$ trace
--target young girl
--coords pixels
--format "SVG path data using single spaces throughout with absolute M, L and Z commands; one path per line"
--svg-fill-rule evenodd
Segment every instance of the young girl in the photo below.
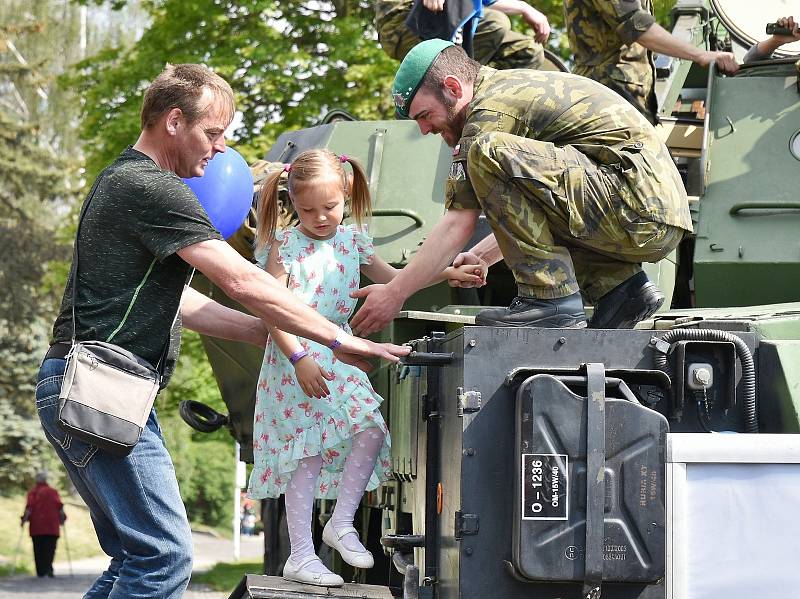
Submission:
M 343 578 L 329 571 L 316 556 L 310 531 L 314 497 L 337 500 L 334 511 L 323 532 L 323 541 L 340 553 L 345 562 L 360 568 L 372 568 L 374 556 L 362 546 L 352 521 L 365 489 L 373 490 L 389 476 L 389 432 L 378 408 L 381 402 L 363 371 L 335 359 L 330 348 L 271 328 L 258 385 L 254 424 L 254 466 L 248 490 L 252 498 L 277 497 L 284 493 L 291 552 L 282 572 L 285 579 L 323 586 L 342 586 Z M 323 149 L 305 151 L 281 172 L 274 173 L 264 182 L 258 205 L 257 254 L 269 246 L 265 269 L 321 314 L 350 332 L 347 322 L 357 302 L 349 294 L 359 287 L 359 270 L 377 284 L 390 281 L 398 271 L 374 254 L 372 243 L 362 226 L 371 211 L 368 186 L 363 170 L 356 161 Z M 278 193 L 280 178 L 287 175 L 289 196 L 300 223 L 296 226 L 275 232 L 279 209 Z M 455 269 L 450 267 L 438 278 L 480 282 L 486 273 L 472 265 Z M 346 202 L 355 225 L 342 225 Z M 349 178 L 342 165 L 347 161 L 353 169 Z

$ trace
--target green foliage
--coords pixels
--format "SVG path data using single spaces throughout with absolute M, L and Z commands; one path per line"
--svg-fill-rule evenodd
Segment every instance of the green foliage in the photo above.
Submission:
M 0 298 L 0 319 L 18 323 L 26 323 L 38 316 L 51 316 L 53 308 L 52 298 L 42 291 L 40 284 L 51 261 L 65 258 L 66 251 L 53 234 L 58 222 L 53 216 L 54 210 L 73 198 L 66 182 L 70 167 L 66 161 L 39 144 L 37 127 L 32 124 L 15 122 L 0 110 L 0 170 L 3 174 L 0 189 L 0 253 L 3 257 L 3 267 L 0 271 L 0 286 L 4 291 Z
M 35 473 L 53 463 L 51 449 L 43 434 L 38 419 L 28 418 L 18 415 L 8 400 L 0 400 L 0 421 L 3 425 L 0 429 L 0 489 L 4 495 L 24 491 L 33 480 Z M 30 402 L 34 402 L 31 394 Z
M 216 591 L 231 592 L 241 580 L 244 575 L 262 571 L 263 567 L 263 562 L 239 562 L 235 563 L 217 563 L 208 571 L 192 576 L 193 583 L 202 584 L 207 584 Z
M 3 362 L 3 368 L 0 372 L 0 404 L 9 405 L 17 417 L 35 418 L 35 379 L 39 363 L 47 345 L 47 331 L 42 320 L 38 319 L 32 325 L 11 327 L 8 321 L 0 320 L 0 358 Z
M 675 4 L 675 0 L 654 0 L 653 5 L 653 12 L 657 22 L 667 29 L 671 29 L 671 10 Z
M 16 567 L 15 568 L 13 564 L 9 565 L 4 564 L 0 564 L 0 577 L 3 577 L 13 575 L 29 575 L 33 573 L 33 571 L 30 564 L 21 564 Z
M 87 143 L 87 172 L 94 176 L 138 135 L 138 115 L 145 86 L 167 63 L 200 62 L 209 65 L 229 81 L 236 93 L 241 123 L 235 134 L 239 141 L 237 148 L 250 161 L 261 158 L 281 132 L 314 125 L 331 107 L 344 108 L 359 118 L 391 118 L 392 110 L 388 90 L 396 64 L 381 51 L 374 32 L 372 3 L 362 0 L 310 3 L 299 0 L 199 0 L 191 3 L 183 0 L 152 0 L 143 4 L 151 16 L 151 25 L 134 46 L 109 49 L 83 62 L 77 72 L 65 81 L 77 88 L 84 99 L 82 133 Z M 547 15 L 554 30 L 547 47 L 566 60 L 571 55 L 564 26 L 563 1 L 543 0 L 531 3 Z M 666 21 L 672 0 L 655 0 L 656 15 Z M 524 32 L 527 27 L 516 18 L 515 27 Z M 114 5 L 126 5 L 125 0 L 118 0 Z M 84 0 L 100 4 L 103 0 Z
M 62 5 L 57 17 L 52 16 L 50 2 L 31 3 L 26 0 L 8 0 L 0 4 L 0 254 L 3 258 L 0 277 L 0 359 L 4 366 L 0 379 L 0 404 L 15 415 L 15 437 L 5 437 L 0 445 L 10 451 L 25 451 L 43 439 L 34 412 L 34 381 L 39 359 L 43 354 L 62 288 L 65 271 L 63 263 L 69 256 L 69 246 L 61 227 L 71 225 L 70 210 L 79 195 L 79 155 L 74 152 L 75 132 L 71 99 L 58 92 L 55 77 L 75 54 L 77 44 L 69 38 L 77 36 L 79 24 L 77 11 Z M 18 469 L 16 456 L 2 455 L 20 477 L 37 465 Z M 20 417 L 34 418 L 29 424 L 19 421 Z
M 82 131 L 87 143 L 87 172 L 96 173 L 138 135 L 138 114 L 144 89 L 166 63 L 199 62 L 209 65 L 230 82 L 235 91 L 242 121 L 235 135 L 242 141 L 237 147 L 249 161 L 261 157 L 282 131 L 313 125 L 332 107 L 344 107 L 359 118 L 373 118 L 392 114 L 388 90 L 396 63 L 387 57 L 378 46 L 372 23 L 373 15 L 372 3 L 353 1 L 314 4 L 295 0 L 229 0 L 186 2 L 182 0 L 164 0 L 148 3 L 152 24 L 133 47 L 110 50 L 83 62 L 78 73 L 71 80 L 85 100 Z
M 220 441 L 211 441 L 196 445 L 183 455 L 182 468 L 177 470 L 181 493 L 190 521 L 203 523 L 215 527 L 230 527 L 233 519 L 233 500 L 235 469 L 234 454 L 232 443 Z
M 235 469 L 233 441 L 225 429 L 209 434 L 195 431 L 182 421 L 178 413 L 178 405 L 183 399 L 200 401 L 223 413 L 227 411 L 222 400 L 198 334 L 185 330 L 181 353 L 174 376 L 166 390 L 159 396 L 158 405 L 159 417 L 167 444 L 174 463 L 181 492 L 190 520 L 212 526 L 229 526 L 233 516 L 233 506 Z

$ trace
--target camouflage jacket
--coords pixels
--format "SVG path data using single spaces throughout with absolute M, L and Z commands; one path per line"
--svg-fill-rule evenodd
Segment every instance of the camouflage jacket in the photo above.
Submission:
M 381 29 L 388 19 L 399 14 L 403 14 L 403 20 L 407 17 L 413 5 L 413 0 L 379 0 L 375 2 L 375 24 L 377 29 Z
M 614 90 L 635 106 L 652 122 L 656 122 L 657 107 L 654 90 L 655 70 L 651 52 L 635 41 L 654 24 L 651 0 L 565 0 L 564 4 L 567 32 L 575 60 L 574 73 L 594 79 Z
M 570 145 L 601 167 L 619 169 L 627 183 L 627 188 L 616 190 L 629 207 L 645 218 L 691 231 L 692 227 L 685 189 L 673 161 L 655 129 L 641 114 L 605 87 L 591 80 L 571 74 L 551 71 L 513 70 L 500 71 L 482 66 L 475 83 L 473 98 L 467 109 L 466 120 L 459 143 L 454 150 L 454 162 L 447 188 L 446 207 L 456 209 L 480 209 L 480 204 L 471 185 L 467 168 L 467 154 L 472 143 L 477 137 L 487 133 L 503 132 L 561 147 Z

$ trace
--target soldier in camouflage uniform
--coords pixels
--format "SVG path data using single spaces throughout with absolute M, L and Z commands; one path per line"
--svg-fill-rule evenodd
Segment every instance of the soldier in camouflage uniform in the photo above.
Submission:
M 512 30 L 508 16 L 499 10 L 485 8 L 483 17 L 479 22 L 473 41 L 473 51 L 475 60 L 498 69 L 539 68 L 544 62 L 544 48 L 532 38 Z M 402 60 L 411 49 L 422 40 L 408 28 L 405 22 L 411 10 L 414 0 L 378 0 L 376 4 L 376 12 L 375 23 L 381 45 L 387 54 L 396 60 Z
M 656 262 L 673 250 L 692 227 L 685 190 L 667 149 L 648 120 L 605 87 L 589 79 L 565 73 L 537 71 L 500 71 L 478 65 L 450 43 L 432 39 L 416 46 L 401 65 L 392 88 L 398 115 L 416 120 L 423 134 L 438 133 L 455 149 L 446 200 L 447 213 L 429 235 L 416 258 L 383 290 L 361 291 L 369 300 L 352 321 L 363 331 L 379 327 L 390 312 L 454 256 L 471 236 L 481 210 L 486 214 L 503 257 L 515 276 L 519 295 L 509 308 L 484 309 L 476 320 L 477 324 L 571 327 L 587 326 L 581 295 L 596 306 L 591 326 L 606 328 L 630 327 L 657 310 L 665 297 L 641 270 L 641 261 Z M 388 308 L 378 308 L 377 303 L 388 302 Z
M 690 60 L 704 66 L 715 60 L 720 71 L 732 73 L 739 68 L 732 53 L 702 50 L 676 38 L 655 23 L 651 0 L 609 0 L 602 2 L 587 0 L 564 0 L 565 24 L 575 61 L 572 72 L 598 81 L 615 91 L 641 111 L 654 124 L 657 120 L 657 104 L 654 90 L 655 72 L 652 51 L 671 56 Z

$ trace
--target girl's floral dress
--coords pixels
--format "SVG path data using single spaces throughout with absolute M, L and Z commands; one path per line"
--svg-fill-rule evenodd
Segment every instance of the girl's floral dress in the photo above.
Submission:
M 327 382 L 331 396 L 320 399 L 307 397 L 296 381 L 294 368 L 272 340 L 267 345 L 257 388 L 253 438 L 254 452 L 254 467 L 250 478 L 249 493 L 252 498 L 278 497 L 283 493 L 300 459 L 321 454 L 324 463 L 318 481 L 317 498 L 336 499 L 345 459 L 350 452 L 352 437 L 362 430 L 373 427 L 380 428 L 385 433 L 385 440 L 366 490 L 372 490 L 388 478 L 390 467 L 390 440 L 388 430 L 379 409 L 382 399 L 373 389 L 366 374 L 359 369 L 337 360 L 326 346 L 301 338 L 302 345 L 323 368 L 334 373 L 336 379 Z M 332 239 L 319 240 L 308 237 L 297 228 L 277 231 L 274 243 L 279 243 L 279 260 L 288 274 L 288 287 L 301 300 L 350 333 L 348 321 L 357 302 L 348 295 L 359 287 L 361 264 L 370 264 L 374 253 L 371 237 L 354 226 L 340 225 Z

